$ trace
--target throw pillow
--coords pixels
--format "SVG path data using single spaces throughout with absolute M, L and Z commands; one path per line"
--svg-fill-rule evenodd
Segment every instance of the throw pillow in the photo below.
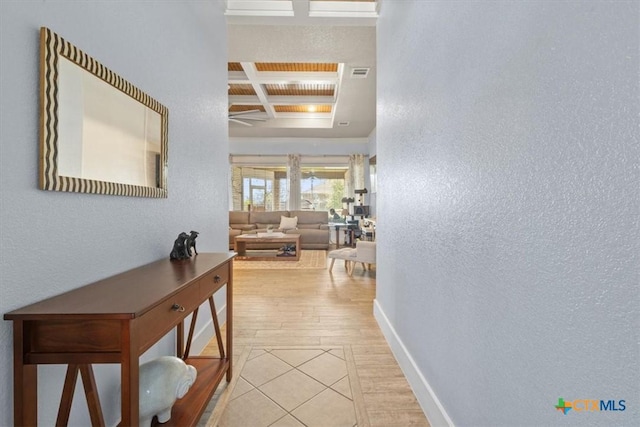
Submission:
M 296 229 L 298 220 L 297 216 L 293 217 L 289 217 L 281 216 L 281 220 L 280 224 L 279 229 L 283 230 Z

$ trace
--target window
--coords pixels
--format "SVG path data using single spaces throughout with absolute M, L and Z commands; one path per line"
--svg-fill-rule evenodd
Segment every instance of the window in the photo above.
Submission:
M 291 172 L 293 177 L 299 177 L 299 181 L 290 184 L 288 175 L 287 156 L 232 155 L 231 159 L 230 210 L 277 211 L 291 209 L 315 210 L 328 212 L 333 207 L 339 214 L 343 207 L 342 199 L 346 194 L 347 181 L 349 176 L 348 156 L 302 156 L 299 170 Z M 290 203 L 290 197 L 295 197 L 291 201 L 300 202 L 298 208 L 297 203 Z
M 232 206 L 232 210 L 244 210 L 269 211 L 286 210 L 288 195 L 288 185 L 286 173 L 286 166 L 276 167 L 270 165 L 258 166 L 260 165 L 250 166 L 232 166 L 231 194 Z
M 345 193 L 345 176 L 347 171 L 347 167 L 331 167 L 324 166 L 320 167 L 301 167 L 301 208 L 306 209 L 322 211 L 328 211 L 332 208 L 339 212 L 342 208 L 342 199 Z

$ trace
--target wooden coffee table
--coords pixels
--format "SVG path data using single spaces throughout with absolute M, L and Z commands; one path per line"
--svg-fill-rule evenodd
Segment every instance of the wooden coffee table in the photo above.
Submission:
M 235 259 L 242 260 L 282 261 L 299 261 L 301 252 L 300 243 L 300 234 L 294 234 L 274 233 L 270 236 L 260 233 L 260 235 L 254 234 L 239 235 L 234 238 L 234 251 L 238 254 Z M 265 256 L 264 253 L 255 255 L 247 252 L 247 243 L 274 243 L 283 246 L 289 244 L 295 245 L 295 255 L 281 255 Z

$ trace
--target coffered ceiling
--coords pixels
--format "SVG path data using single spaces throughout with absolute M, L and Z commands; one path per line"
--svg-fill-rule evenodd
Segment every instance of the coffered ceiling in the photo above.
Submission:
M 228 73 L 229 113 L 229 135 L 233 137 L 365 138 L 375 127 L 375 23 L 379 2 L 367 0 L 352 1 L 334 0 L 228 0 L 226 12 L 228 26 L 229 54 Z
M 255 23 L 275 22 L 275 25 L 290 25 L 294 20 L 296 25 L 304 25 L 315 20 L 314 24 L 327 24 L 326 20 L 336 20 L 328 24 L 333 26 L 338 20 L 342 21 L 342 25 L 375 25 L 375 21 L 378 15 L 380 0 L 226 0 L 226 15 L 230 24 L 243 23 L 243 17 L 255 17 Z M 272 18 L 286 18 L 274 21 Z

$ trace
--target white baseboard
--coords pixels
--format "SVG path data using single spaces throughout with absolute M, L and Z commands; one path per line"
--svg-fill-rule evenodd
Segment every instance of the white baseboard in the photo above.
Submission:
M 430 385 L 424 377 L 410 354 L 388 319 L 377 300 L 374 300 L 374 315 L 401 369 L 405 375 L 419 403 L 431 426 L 436 427 L 455 427 Z
M 211 340 L 215 337 L 213 324 L 213 320 L 209 319 L 206 323 L 201 326 L 198 330 L 194 332 L 194 336 L 192 342 L 192 349 L 190 353 L 194 355 L 200 354 Z M 216 312 L 219 320 L 220 326 L 221 328 L 226 322 L 226 304 Z

